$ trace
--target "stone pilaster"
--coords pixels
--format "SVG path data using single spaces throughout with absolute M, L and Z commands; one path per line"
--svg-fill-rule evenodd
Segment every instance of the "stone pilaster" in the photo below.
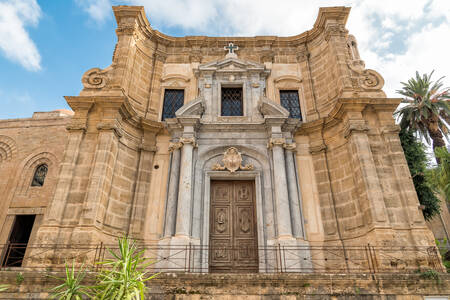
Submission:
M 78 158 L 80 151 L 80 146 L 83 140 L 87 127 L 87 116 L 94 103 L 91 99 L 72 97 L 66 97 L 66 99 L 73 110 L 75 114 L 67 128 L 68 132 L 68 140 L 57 183 L 54 197 L 49 203 L 43 224 L 39 229 L 38 235 L 38 240 L 44 243 L 60 244 L 68 241 L 63 240 L 59 240 L 59 235 L 57 227 L 63 223 L 64 214 L 66 209 Z
M 368 127 L 362 117 L 361 113 L 357 111 L 349 111 L 346 116 L 345 130 L 344 134 L 348 141 L 349 152 L 352 156 L 355 182 L 359 185 L 360 196 L 363 207 L 364 218 L 367 224 L 387 226 L 388 221 L 386 209 L 383 196 L 383 191 L 380 184 L 369 141 L 367 134 Z
M 94 238 L 91 231 L 94 227 L 101 228 L 103 223 L 109 198 L 109 194 L 113 176 L 118 150 L 118 143 L 121 136 L 122 132 L 118 123 L 119 110 L 126 99 L 123 97 L 98 97 L 94 99 L 96 112 L 101 118 L 95 126 L 98 134 L 93 163 L 86 192 L 79 222 L 79 227 L 74 232 L 72 237 L 74 242 L 87 243 L 92 242 Z M 95 129 L 91 128 L 91 131 Z
M 181 153 L 180 148 L 184 145 L 180 142 L 176 142 L 169 145 L 169 150 L 172 154 L 171 155 L 171 161 L 169 181 L 167 197 L 164 232 L 164 237 L 169 237 L 175 235 L 176 218 L 177 212 L 177 208 L 178 188 L 179 184 L 180 164 Z
M 195 144 L 195 137 L 186 138 L 182 137 L 180 141 L 183 145 L 181 152 L 181 163 L 179 181 L 178 202 L 177 209 L 176 222 L 176 226 L 175 235 L 180 236 L 184 236 L 188 237 L 190 233 L 190 227 L 192 196 L 192 191 L 193 151 Z
M 150 192 L 150 188 L 152 173 L 153 158 L 157 149 L 155 145 L 156 141 L 156 131 L 152 128 L 148 128 L 144 125 L 144 133 L 140 147 L 138 171 L 135 192 L 133 198 L 133 204 L 130 222 L 130 227 L 129 232 L 133 237 L 143 239 L 142 233 L 144 232 L 144 226 L 147 203 L 147 197 Z
M 277 231 L 278 237 L 292 237 L 292 228 L 289 203 L 288 188 L 286 176 L 284 150 L 283 146 L 285 143 L 285 138 L 271 138 L 269 142 L 269 146 L 272 150 L 273 155 L 274 173 L 274 179 L 275 199 L 276 213 Z
M 290 211 L 292 222 L 292 232 L 295 238 L 305 238 L 301 213 L 301 194 L 298 188 L 298 178 L 296 172 L 296 168 L 294 160 L 294 154 L 296 147 L 295 143 L 284 144 L 285 152 L 285 156 L 287 179 L 288 188 L 289 196 L 289 201 Z

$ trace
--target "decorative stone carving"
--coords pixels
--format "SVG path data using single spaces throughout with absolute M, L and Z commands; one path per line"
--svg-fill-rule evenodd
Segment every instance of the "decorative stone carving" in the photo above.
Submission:
M 296 143 L 285 143 L 283 146 L 286 150 L 291 151 L 295 151 L 296 149 Z
M 329 41 L 332 36 L 336 36 L 337 37 L 341 36 L 341 37 L 345 36 L 348 32 L 347 28 L 346 30 L 343 24 L 335 23 L 329 23 L 325 28 L 324 32 L 325 40 L 328 41 Z
M 365 63 L 361 60 L 357 59 L 355 60 L 351 60 L 347 62 L 348 67 L 354 72 L 356 73 L 357 77 L 352 77 L 352 87 L 356 88 L 360 87 L 365 90 L 381 90 L 384 85 L 384 80 L 381 75 L 377 72 L 371 69 L 365 69 Z
M 197 146 L 195 137 L 191 137 L 187 138 L 185 137 L 181 137 L 179 141 L 182 145 L 188 144 L 192 144 L 195 148 Z
M 268 146 L 266 146 L 270 149 L 274 147 L 275 146 L 279 146 L 284 147 L 285 144 L 286 146 L 286 140 L 283 138 L 271 138 L 268 143 Z
M 289 117 L 289 113 L 285 108 L 278 104 L 272 101 L 263 98 L 260 102 L 258 106 L 258 108 L 260 112 L 264 117 L 269 116 L 277 116 L 287 118 Z
M 368 69 L 363 71 L 361 75 L 360 80 L 361 85 L 364 89 L 377 90 L 381 89 L 384 85 L 384 80 L 381 76 L 380 74 L 373 70 Z
M 108 78 L 107 73 L 109 71 L 109 67 L 103 70 L 99 68 L 93 68 L 85 72 L 82 77 L 82 83 L 84 87 L 85 88 L 96 89 L 100 89 L 104 87 L 105 87 L 108 82 Z
M 215 170 L 224 170 L 226 169 L 232 173 L 233 173 L 240 169 L 241 170 L 253 170 L 254 168 L 253 164 L 242 165 L 242 157 L 238 150 L 234 147 L 229 147 L 225 152 L 222 161 L 224 165 L 222 166 L 218 164 L 213 165 L 212 169 Z
M 183 143 L 179 142 L 174 142 L 176 143 L 171 142 L 170 144 L 169 142 L 169 146 L 168 149 L 169 153 L 175 151 L 173 150 L 180 149 L 183 145 Z

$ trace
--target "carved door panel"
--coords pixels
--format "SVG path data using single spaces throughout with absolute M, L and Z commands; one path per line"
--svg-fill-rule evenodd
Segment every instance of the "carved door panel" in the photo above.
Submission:
M 210 225 L 210 272 L 258 272 L 257 234 L 256 227 L 254 196 L 254 183 L 251 181 L 211 181 L 211 202 Z

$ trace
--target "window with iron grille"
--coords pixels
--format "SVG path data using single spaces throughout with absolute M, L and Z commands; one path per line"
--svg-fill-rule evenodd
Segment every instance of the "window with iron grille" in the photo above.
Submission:
M 242 88 L 222 88 L 221 93 L 221 116 L 243 116 L 243 103 L 242 94 L 243 96 Z
M 176 89 L 166 89 L 164 93 L 164 102 L 163 107 L 162 120 L 165 120 L 167 118 L 173 118 L 175 117 L 175 113 L 179 108 L 183 106 L 184 102 L 184 90 Z
M 32 186 L 43 186 L 44 184 L 45 178 L 47 174 L 48 170 L 48 166 L 45 164 L 41 164 L 36 168 L 31 185 Z
M 289 117 L 292 118 L 302 119 L 298 92 L 297 90 L 281 90 L 280 93 L 280 102 L 282 106 L 283 107 L 289 111 Z

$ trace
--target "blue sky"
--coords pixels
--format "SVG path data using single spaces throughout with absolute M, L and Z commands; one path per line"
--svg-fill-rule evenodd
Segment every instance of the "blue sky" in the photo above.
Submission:
M 81 75 L 92 67 L 106 68 L 110 63 L 116 39 L 115 30 L 116 26 L 110 5 L 143 5 L 152 26 L 166 34 L 179 36 L 188 35 L 238 35 L 242 36 L 265 35 L 291 35 L 300 33 L 312 27 L 320 6 L 352 6 L 348 28 L 358 41 L 361 57 L 366 63 L 366 67 L 374 69 L 381 73 L 386 80 L 385 89 L 388 96 L 396 96 L 395 89 L 401 88 L 399 83 L 413 76 L 415 71 L 428 72 L 435 69 L 435 78 L 450 75 L 450 0 L 363 0 L 359 1 L 345 0 L 304 0 L 227 0 L 129 0 L 125 1 L 107 0 L 0 0 L 0 119 L 24 117 L 30 117 L 34 111 L 49 111 L 60 108 L 68 108 L 63 95 L 77 95 L 81 89 Z M 444 81 L 448 86 L 450 81 L 447 77 Z

